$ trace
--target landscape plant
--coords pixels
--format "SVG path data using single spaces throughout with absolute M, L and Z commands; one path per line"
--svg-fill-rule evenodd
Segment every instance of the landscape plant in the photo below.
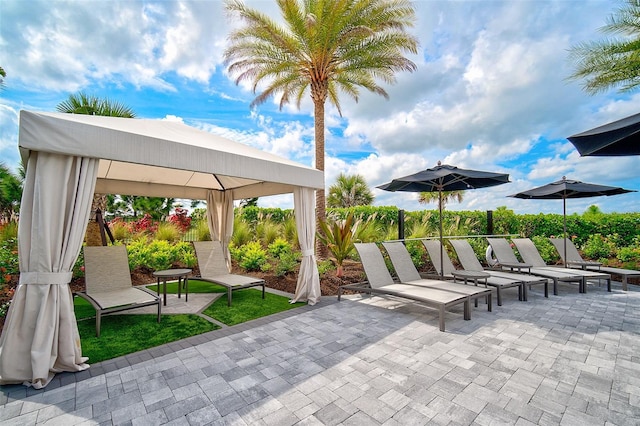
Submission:
M 224 55 L 229 74 L 236 78 L 236 83 L 249 82 L 255 91 L 260 88 L 261 92 L 252 102 L 251 107 L 261 104 L 274 97 L 279 99 L 280 107 L 295 102 L 299 108 L 305 94 L 309 94 L 314 104 L 314 129 L 316 169 L 325 171 L 325 105 L 328 100 L 342 114 L 339 99 L 340 90 L 358 102 L 361 87 L 386 98 L 388 94 L 375 80 L 381 80 L 385 83 L 395 83 L 395 72 L 416 70 L 416 64 L 403 55 L 417 52 L 417 38 L 407 32 L 416 20 L 415 11 L 410 2 L 379 0 L 347 0 L 338 2 L 287 0 L 277 0 L 284 24 L 279 24 L 267 15 L 249 7 L 242 0 L 228 0 L 225 7 L 241 24 L 228 35 L 229 43 Z M 325 191 L 316 191 L 316 224 L 326 220 Z M 326 248 L 319 239 L 315 250 L 319 257 L 326 257 Z
M 548 238 L 543 236 L 534 235 L 531 239 L 546 264 L 550 264 L 550 265 L 558 263 L 560 261 L 560 257 L 558 252 Z
M 347 217 L 343 220 L 335 220 L 330 224 L 323 220 L 319 222 L 321 232 L 317 233 L 316 237 L 321 240 L 327 247 L 329 251 L 333 256 L 336 262 L 336 276 L 340 279 L 343 275 L 343 263 L 350 255 L 355 248 L 353 244 L 355 236 L 358 230 L 359 226 L 364 226 L 360 220 L 355 221 L 353 213 L 349 213 Z
M 255 234 L 256 238 L 260 240 L 264 246 L 267 246 L 273 242 L 277 238 L 282 234 L 282 228 L 280 224 L 274 221 L 269 217 L 267 217 L 257 223 L 255 227 Z
M 231 239 L 231 243 L 237 247 L 240 247 L 246 244 L 252 240 L 254 235 L 252 231 L 249 223 L 243 220 L 239 215 L 234 218 L 234 224 L 233 233 Z
M 195 221 L 195 237 L 196 241 L 210 241 L 211 239 L 210 232 L 206 218 Z
M 582 250 L 589 259 L 594 259 L 605 263 L 610 257 L 614 257 L 616 254 L 616 247 L 609 239 L 601 234 L 593 234 L 588 239 L 582 248 Z
M 177 207 L 174 209 L 174 213 L 169 216 L 169 222 L 173 223 L 180 231 L 181 233 L 185 233 L 190 228 L 192 219 L 188 215 L 188 211 L 181 207 Z
M 248 271 L 263 271 L 270 268 L 267 253 L 265 249 L 263 249 L 259 241 L 251 241 L 239 247 L 230 247 L 231 256 L 235 259 L 239 266 Z
M 159 222 L 156 229 L 154 237 L 156 240 L 160 240 L 170 242 L 175 242 L 180 240 L 183 232 L 180 227 L 173 222 Z

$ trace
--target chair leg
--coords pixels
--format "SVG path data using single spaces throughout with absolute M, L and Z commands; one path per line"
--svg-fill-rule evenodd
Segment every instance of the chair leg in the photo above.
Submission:
M 162 304 L 159 298 L 157 305 L 158 303 L 158 307 L 157 322 L 160 323 L 161 321 L 161 308 Z
M 101 324 L 101 312 L 98 310 L 96 310 L 96 337 L 100 338 Z
M 265 285 L 263 282 L 262 287 L 262 299 L 265 299 Z
M 497 291 L 497 302 L 498 306 L 502 306 L 502 294 L 501 287 L 497 286 L 499 287 L 496 287 Z M 489 294 L 488 298 L 492 297 Z
M 232 289 L 229 287 L 227 291 L 228 301 L 228 306 L 231 306 L 232 294 Z

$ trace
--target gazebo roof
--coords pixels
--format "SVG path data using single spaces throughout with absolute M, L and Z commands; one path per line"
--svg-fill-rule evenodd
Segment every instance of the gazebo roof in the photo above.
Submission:
M 58 113 L 35 112 L 22 110 L 20 116 L 19 146 L 24 160 L 29 157 L 29 151 L 42 151 L 59 154 L 100 158 L 100 164 L 95 193 L 106 193 L 196 199 L 206 199 L 207 189 L 232 190 L 235 199 L 290 193 L 294 187 L 324 188 L 324 174 L 320 171 L 264 151 L 176 122 L 159 120 L 122 118 Z

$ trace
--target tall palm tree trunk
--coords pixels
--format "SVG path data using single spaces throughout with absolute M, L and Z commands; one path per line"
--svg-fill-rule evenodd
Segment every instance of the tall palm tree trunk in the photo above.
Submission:
M 325 126 L 325 102 L 326 96 L 313 96 L 314 91 L 312 91 L 312 97 L 314 101 L 315 143 L 315 157 L 316 169 L 320 170 L 324 172 L 325 148 L 324 132 Z M 326 221 L 326 199 L 324 185 L 322 189 L 316 191 L 316 228 L 318 232 L 322 232 L 320 223 Z M 328 250 L 326 246 L 321 240 L 316 238 L 316 254 L 319 259 L 326 259 L 328 256 Z
M 96 220 L 96 210 L 99 209 L 104 213 L 106 209 L 107 199 L 106 194 L 94 194 L 92 202 L 91 211 L 91 216 L 87 228 L 85 236 L 85 241 L 87 246 L 103 246 L 102 237 L 99 226 L 98 222 Z

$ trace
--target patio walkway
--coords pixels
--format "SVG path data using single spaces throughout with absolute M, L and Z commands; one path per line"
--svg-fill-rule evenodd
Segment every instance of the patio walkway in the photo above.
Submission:
M 545 299 L 537 289 L 530 292 L 529 302 L 517 302 L 516 291 L 506 291 L 505 304 L 488 313 L 483 305 L 473 310 L 471 321 L 464 321 L 460 311 L 447 314 L 447 333 L 439 332 L 436 312 L 418 305 L 388 299 L 353 296 L 338 303 L 335 297 L 325 298 L 315 307 L 308 306 L 95 365 L 85 372 L 58 374 L 47 388 L 41 391 L 18 385 L 0 387 L 0 424 L 7 425 L 55 424 L 69 426 L 77 424 L 132 425 L 213 425 L 218 424 L 251 425 L 336 424 L 353 425 L 470 425 L 510 424 L 575 425 L 637 425 L 640 414 L 640 288 L 634 285 L 625 294 L 615 282 L 612 294 L 604 287 L 590 286 L 588 294 L 578 294 L 575 286 L 561 286 L 560 295 Z

